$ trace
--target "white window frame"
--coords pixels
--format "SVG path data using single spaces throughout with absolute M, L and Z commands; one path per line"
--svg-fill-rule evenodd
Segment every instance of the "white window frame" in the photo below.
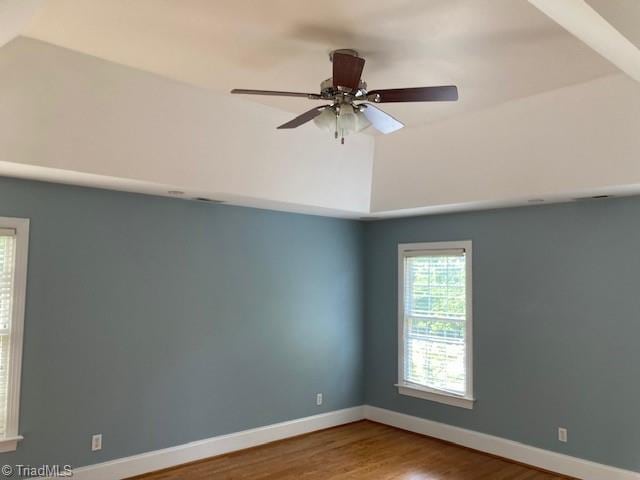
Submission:
M 15 269 L 13 307 L 11 322 L 11 334 L 9 344 L 9 362 L 7 404 L 7 414 L 6 433 L 4 437 L 0 437 L 0 453 L 5 452 L 16 451 L 18 442 L 24 438 L 19 433 L 19 410 L 24 321 L 25 311 L 28 254 L 29 234 L 29 219 L 6 217 L 0 217 L 0 228 L 15 230 L 16 236 Z
M 461 408 L 472 409 L 475 401 L 473 386 L 473 365 L 472 278 L 472 243 L 469 239 L 465 241 L 431 242 L 423 243 L 407 243 L 398 245 L 398 383 L 395 385 L 398 389 L 399 394 L 410 396 Z M 418 256 L 422 253 L 427 254 L 432 254 L 436 251 L 453 250 L 461 250 L 465 250 L 465 295 L 466 304 L 465 337 L 466 359 L 466 395 L 462 396 L 449 392 L 407 382 L 404 378 L 405 351 L 404 326 L 404 276 L 405 258 L 412 256 Z

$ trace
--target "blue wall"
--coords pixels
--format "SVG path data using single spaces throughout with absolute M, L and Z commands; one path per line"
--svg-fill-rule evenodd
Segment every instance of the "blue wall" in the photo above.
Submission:
M 438 421 L 623 468 L 640 470 L 640 415 L 637 410 L 640 391 L 640 198 L 627 198 L 373 222 L 366 225 L 366 298 L 365 397 L 368 404 Z M 397 243 L 460 240 L 473 240 L 473 273 L 475 389 L 477 403 L 471 411 L 399 395 L 394 387 L 397 373 Z M 569 443 L 557 442 L 557 429 L 560 425 L 569 428 Z
M 2 454 L 2 463 L 86 465 L 208 437 L 361 404 L 363 400 L 362 373 L 362 225 L 356 222 L 198 203 L 147 196 L 0 178 L 0 215 L 31 218 L 31 232 L 22 380 L 20 431 L 25 437 L 14 454 Z M 103 451 L 90 453 L 90 435 L 103 432 Z M 315 407 L 315 392 L 324 392 L 324 406 Z
M 366 403 L 633 470 L 640 470 L 640 418 L 636 407 L 640 392 L 640 254 L 640 198 L 631 198 L 360 223 L 355 222 L 0 178 L 0 215 L 32 218 L 20 429 L 25 438 L 15 453 L 1 455 L 3 463 L 69 463 L 80 466 L 262 425 Z M 396 394 L 397 243 L 473 239 L 475 373 L 476 407 L 469 411 Z M 90 435 L 99 432 L 104 434 L 104 450 L 89 452 Z M 557 443 L 557 426 L 569 428 L 569 444 Z M 325 405 L 315 407 L 315 392 L 325 393 Z

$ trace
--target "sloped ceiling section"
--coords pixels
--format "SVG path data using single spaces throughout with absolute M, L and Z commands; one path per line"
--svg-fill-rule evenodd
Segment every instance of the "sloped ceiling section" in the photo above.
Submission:
M 0 50 L 0 162 L 7 162 L 5 174 L 20 174 L 19 165 L 24 165 L 25 176 L 33 176 L 33 167 L 54 169 L 52 173 L 42 170 L 38 178 L 55 179 L 60 171 L 70 171 L 78 179 L 78 173 L 90 174 L 84 179 L 91 185 L 91 175 L 117 179 L 111 188 L 131 189 L 131 185 L 143 186 L 148 193 L 167 194 L 167 188 L 185 191 L 187 196 L 204 196 L 237 204 L 341 216 L 359 216 L 369 210 L 373 144 L 373 137 L 360 135 L 349 137 L 343 146 L 311 123 L 294 131 L 275 130 L 276 126 L 290 119 L 289 113 L 177 82 L 21 36 Z
M 633 0 L 618 0 L 614 1 L 608 0 L 587 0 L 587 4 L 595 10 L 609 23 L 625 37 L 637 47 L 640 48 L 640 2 Z
M 394 135 L 377 138 L 374 165 L 372 212 L 406 214 L 409 208 L 415 214 L 484 207 L 524 204 L 531 200 L 561 201 L 593 194 L 640 194 L 640 137 L 636 131 L 640 120 L 640 85 L 621 73 L 582 84 L 545 93 L 423 127 L 403 130 Z
M 0 0 L 0 47 L 1 47 L 25 31 L 29 26 L 34 15 L 42 4 L 42 0 Z

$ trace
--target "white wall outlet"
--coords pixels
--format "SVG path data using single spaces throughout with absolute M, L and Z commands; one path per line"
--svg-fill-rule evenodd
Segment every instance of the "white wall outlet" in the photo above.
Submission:
M 321 393 L 317 393 L 316 398 L 316 405 L 318 406 L 322 405 L 323 401 L 323 394 Z
M 91 450 L 94 451 L 98 451 L 102 449 L 102 434 L 96 434 L 92 436 L 91 445 Z
M 568 440 L 568 432 L 566 428 L 564 428 L 560 427 L 559 429 L 558 427 L 558 440 L 561 442 L 566 443 Z

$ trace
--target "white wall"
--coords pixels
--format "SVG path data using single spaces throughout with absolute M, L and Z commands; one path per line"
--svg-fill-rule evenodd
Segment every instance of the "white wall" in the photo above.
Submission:
M 373 138 L 365 135 L 349 137 L 344 147 L 311 124 L 292 131 L 276 131 L 276 126 L 290 119 L 293 115 L 240 98 L 201 89 L 20 36 L 0 50 L 0 174 L 13 174 L 24 164 L 25 170 L 39 167 L 132 180 L 160 186 L 171 185 L 184 190 L 250 205 L 272 207 L 290 204 L 309 206 L 311 211 L 329 209 L 359 213 L 369 211 Z M 3 162 L 13 164 L 3 172 Z M 317 104 L 309 101 L 309 109 Z
M 500 105 L 495 107 L 417 128 L 404 129 L 392 135 L 376 137 L 372 202 L 372 211 L 389 211 L 419 207 L 428 207 L 443 210 L 448 204 L 463 208 L 475 205 L 503 205 L 515 201 L 541 197 L 559 198 L 572 194 L 640 184 L 640 132 L 640 85 L 623 75 L 615 75 Z M 460 96 L 464 99 L 464 85 Z

